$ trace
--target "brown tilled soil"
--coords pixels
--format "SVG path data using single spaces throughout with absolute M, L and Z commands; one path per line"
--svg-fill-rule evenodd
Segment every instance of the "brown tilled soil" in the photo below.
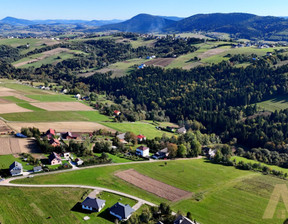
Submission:
M 14 103 L 9 103 L 11 104 L 2 104 L 0 107 L 0 114 L 10 113 L 25 112 L 30 112 L 32 111 L 21 107 Z
M 33 139 L 29 139 L 25 138 L 26 139 L 18 139 L 18 143 L 20 147 L 21 153 L 40 153 L 42 152 L 38 146 L 36 142 L 37 141 Z
M 32 103 L 30 104 L 36 107 L 41 108 L 48 111 L 94 111 L 94 109 L 86 105 L 79 102 L 47 102 L 43 103 Z
M 13 131 L 4 121 L 0 120 L 0 134 L 8 134 L 12 132 Z
M 207 51 L 200 55 L 198 57 L 202 59 L 210 57 L 215 55 L 220 54 L 224 52 L 229 50 L 230 49 L 217 48 L 216 49 L 212 49 Z
M 11 154 L 21 153 L 21 150 L 18 139 L 16 138 L 12 138 L 2 137 L 4 138 L 0 138 L 0 155 L 4 155 Z
M 175 60 L 175 58 L 158 58 L 145 62 L 146 65 L 152 65 L 164 67 L 168 66 L 171 62 Z
M 15 90 L 4 87 L 0 87 L 0 97 L 11 96 L 13 96 L 19 99 L 26 100 L 24 101 L 31 102 L 39 102 L 37 101 L 32 99 L 24 96 L 22 93 Z M 4 103 L 4 102 L 5 101 L 1 102 Z M 5 99 L 0 99 L 3 100 Z
M 69 131 L 74 133 L 75 132 L 92 132 L 99 129 L 105 129 L 114 133 L 116 132 L 115 130 L 94 122 L 34 122 L 36 123 L 30 122 L 32 123 L 24 122 L 9 122 L 9 126 L 14 129 L 18 131 L 20 131 L 22 127 L 34 127 L 38 128 L 41 132 L 45 132 L 50 128 L 52 128 L 56 130 L 56 132 L 65 132 Z
M 127 170 L 115 173 L 116 176 L 144 190 L 154 194 L 160 197 L 167 199 L 171 201 L 178 201 L 184 198 L 188 198 L 188 197 L 192 196 L 192 193 L 180 189 L 164 183 L 151 178 L 139 173 L 132 169 L 128 169 L 130 170 Z

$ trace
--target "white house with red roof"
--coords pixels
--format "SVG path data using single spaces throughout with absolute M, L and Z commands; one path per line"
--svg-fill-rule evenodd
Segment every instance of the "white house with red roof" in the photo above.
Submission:
M 136 155 L 144 157 L 149 157 L 149 147 L 141 146 L 137 148 L 136 151 Z
M 141 134 L 137 136 L 138 141 L 141 142 L 146 140 L 146 136 L 145 136 Z
M 114 115 L 116 116 L 118 116 L 122 113 L 118 110 L 114 110 Z

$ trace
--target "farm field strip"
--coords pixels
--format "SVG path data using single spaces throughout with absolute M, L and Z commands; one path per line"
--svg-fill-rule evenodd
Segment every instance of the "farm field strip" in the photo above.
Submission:
M 45 110 L 48 111 L 95 111 L 93 108 L 82 103 L 78 102 L 44 102 L 42 103 L 31 103 L 31 105 Z

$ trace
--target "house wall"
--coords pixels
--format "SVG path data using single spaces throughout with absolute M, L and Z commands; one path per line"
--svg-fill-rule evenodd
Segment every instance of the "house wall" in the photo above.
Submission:
M 62 163 L 62 161 L 58 161 L 57 159 L 54 159 L 51 161 L 51 165 L 57 165 Z
M 121 221 L 122 219 L 122 217 L 110 211 L 110 214 L 116 217 Z

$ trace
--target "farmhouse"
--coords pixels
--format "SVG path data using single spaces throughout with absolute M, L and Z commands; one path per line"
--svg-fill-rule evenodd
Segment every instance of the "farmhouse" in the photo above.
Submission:
M 192 221 L 186 217 L 185 217 L 181 215 L 179 215 L 174 222 L 174 224 L 196 224 L 196 223 Z
M 177 133 L 181 134 L 185 134 L 187 131 L 185 127 L 180 127 L 182 128 L 177 129 Z
M 78 167 L 79 166 L 81 165 L 85 162 L 79 158 L 76 158 L 75 161 Z
M 49 155 L 49 156 L 48 158 L 51 165 L 57 165 L 62 164 L 62 160 L 61 158 L 57 153 L 53 152 Z
M 105 202 L 107 201 L 96 198 L 87 197 L 81 204 L 82 205 L 82 209 L 88 210 L 91 211 L 100 212 L 103 207 L 105 206 Z
M 54 147 L 60 146 L 61 145 L 59 140 L 54 138 L 52 138 L 51 140 L 50 138 L 49 144 Z
M 66 133 L 62 133 L 60 134 L 62 139 L 65 140 L 75 139 L 76 140 L 80 138 L 80 135 L 71 133 L 72 132 L 64 132 Z
M 140 135 L 137 136 L 138 143 L 139 142 L 141 142 L 146 140 L 146 136 L 140 134 Z
M 49 139 L 53 138 L 56 134 L 55 130 L 50 128 L 49 131 L 48 129 L 45 135 L 48 139 Z
M 37 172 L 41 172 L 42 171 L 42 167 L 40 166 L 35 166 L 37 167 L 33 167 L 33 171 L 34 173 Z
M 16 161 L 12 163 L 9 168 L 10 174 L 13 176 L 22 175 L 23 173 L 23 168 L 22 164 Z
M 127 133 L 123 133 L 118 135 L 115 137 L 119 138 L 120 142 L 124 144 L 128 144 L 128 143 L 125 139 L 125 134 Z
M 169 156 L 169 152 L 167 147 L 155 153 L 152 157 L 152 158 L 157 159 L 161 159 L 165 158 Z
M 114 116 L 119 116 L 121 113 L 119 110 L 114 110 Z
M 144 157 L 149 157 L 149 147 L 141 146 L 137 148 L 136 151 L 136 155 Z
M 110 214 L 116 217 L 121 221 L 122 220 L 128 220 L 132 214 L 135 210 L 131 208 L 131 206 L 127 204 L 125 205 L 121 203 L 117 202 L 117 203 L 113 205 L 110 209 Z

